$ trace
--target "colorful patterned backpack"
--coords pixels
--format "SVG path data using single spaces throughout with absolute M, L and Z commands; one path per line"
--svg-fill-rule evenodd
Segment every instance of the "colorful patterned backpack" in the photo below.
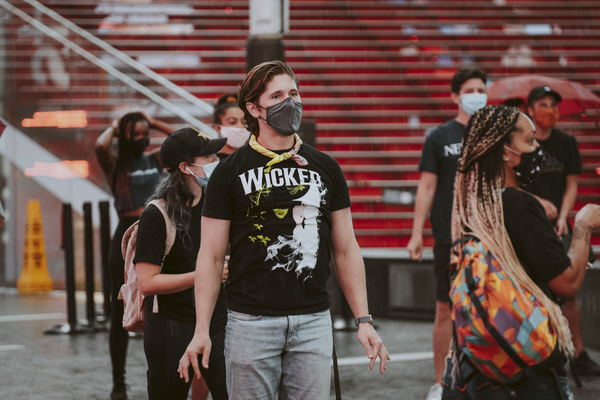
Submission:
M 519 289 L 494 256 L 483 243 L 476 238 L 470 237 L 459 256 L 454 257 L 451 268 L 455 268 L 455 276 L 452 280 L 450 294 L 455 332 L 455 338 L 458 348 L 483 375 L 502 383 L 514 383 L 530 372 L 541 372 L 547 369 L 559 355 L 559 348 L 556 335 L 549 324 L 548 312 L 527 289 Z M 518 296 L 519 290 L 525 296 Z

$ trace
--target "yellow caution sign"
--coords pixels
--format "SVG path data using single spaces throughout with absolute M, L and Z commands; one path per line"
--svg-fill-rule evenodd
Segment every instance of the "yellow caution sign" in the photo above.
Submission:
M 17 283 L 17 287 L 20 293 L 29 293 L 49 291 L 52 290 L 53 282 L 48 272 L 44 239 L 42 226 L 41 209 L 39 200 L 29 200 L 27 204 L 27 216 L 23 260 L 21 275 Z

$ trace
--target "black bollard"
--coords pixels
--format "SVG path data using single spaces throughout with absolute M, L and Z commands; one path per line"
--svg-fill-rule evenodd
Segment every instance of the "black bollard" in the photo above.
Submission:
M 71 204 L 63 204 L 63 242 L 65 254 L 66 289 L 67 299 L 67 305 L 68 323 L 72 331 L 76 327 L 77 321 L 75 295 L 75 273 L 74 254 L 73 231 L 72 213 Z
M 110 244 L 110 214 L 109 209 L 110 205 L 108 201 L 99 201 L 100 223 L 101 251 L 103 287 L 104 301 L 104 315 L 106 320 L 110 320 L 111 312 L 111 307 L 110 290 L 108 276 L 108 268 L 109 260 L 108 256 Z
M 86 316 L 89 328 L 95 328 L 95 315 L 94 292 L 94 271 L 93 248 L 93 237 L 92 214 L 92 208 L 91 203 L 87 202 L 83 204 L 84 218 L 84 233 L 85 255 L 85 266 L 86 278 L 85 282 L 86 298 Z
M 43 330 L 44 334 L 74 334 L 82 332 L 82 327 L 78 324 L 77 319 L 75 292 L 75 274 L 74 251 L 73 231 L 72 210 L 71 204 L 63 204 L 62 213 L 62 244 L 65 254 L 66 295 L 67 299 L 67 316 L 68 322 L 55 325 Z

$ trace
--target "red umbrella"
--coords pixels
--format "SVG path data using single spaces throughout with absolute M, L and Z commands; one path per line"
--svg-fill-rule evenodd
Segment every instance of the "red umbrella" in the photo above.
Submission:
M 488 104 L 498 104 L 510 99 L 523 99 L 526 103 L 529 92 L 535 87 L 540 86 L 548 86 L 561 95 L 563 101 L 559 103 L 559 110 L 562 115 L 566 115 L 580 113 L 584 113 L 588 109 L 597 109 L 600 105 L 600 98 L 588 89 L 582 83 L 567 80 L 532 74 L 518 76 L 500 79 L 492 83 L 488 88 Z

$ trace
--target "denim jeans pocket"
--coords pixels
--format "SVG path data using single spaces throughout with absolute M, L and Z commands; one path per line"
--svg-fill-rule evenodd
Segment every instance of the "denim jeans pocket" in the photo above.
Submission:
M 238 312 L 230 310 L 228 310 L 228 318 L 231 318 L 240 321 L 256 321 L 261 319 L 263 317 L 260 315 L 255 315 Z

